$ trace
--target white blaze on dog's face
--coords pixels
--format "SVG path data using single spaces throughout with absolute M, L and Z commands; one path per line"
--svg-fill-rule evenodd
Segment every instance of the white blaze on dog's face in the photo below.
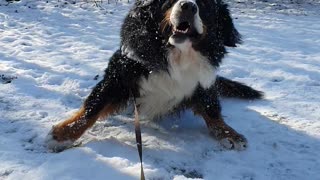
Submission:
M 183 43 L 186 40 L 193 37 L 201 35 L 204 33 L 204 27 L 201 19 L 199 13 L 199 8 L 195 0 L 177 0 L 173 5 L 171 9 L 169 19 L 171 26 L 172 34 L 169 39 L 169 43 L 172 45 L 175 45 Z

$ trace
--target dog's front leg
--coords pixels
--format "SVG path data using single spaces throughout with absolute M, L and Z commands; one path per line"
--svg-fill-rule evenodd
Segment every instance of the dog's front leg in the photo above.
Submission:
M 207 126 L 209 129 L 211 135 L 216 139 L 225 147 L 229 149 L 244 150 L 247 146 L 247 141 L 245 137 L 237 132 L 227 124 L 224 121 L 221 114 L 221 108 L 217 94 L 217 92 L 212 90 L 206 90 L 200 87 L 199 87 L 192 99 L 193 109 L 194 113 L 202 116 L 205 121 Z
M 58 152 L 72 146 L 73 142 L 79 138 L 86 130 L 94 124 L 99 117 L 104 117 L 118 110 L 121 106 L 125 105 L 129 97 L 129 92 L 122 84 L 118 78 L 114 76 L 114 72 L 109 74 L 106 74 L 105 78 L 95 86 L 95 87 L 84 103 L 82 108 L 77 112 L 70 118 L 66 120 L 61 122 L 53 127 L 47 137 L 47 147 L 53 151 Z

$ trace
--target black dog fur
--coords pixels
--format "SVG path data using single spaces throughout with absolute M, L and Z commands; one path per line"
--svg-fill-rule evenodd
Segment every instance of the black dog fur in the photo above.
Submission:
M 161 29 L 161 24 L 166 14 L 177 0 L 159 0 L 147 1 L 139 0 L 134 5 L 125 19 L 121 31 L 121 46 L 110 59 L 108 67 L 106 68 L 104 78 L 94 88 L 86 100 L 83 106 L 75 116 L 54 126 L 48 137 L 48 147 L 54 150 L 59 151 L 69 146 L 84 133 L 86 129 L 93 125 L 96 120 L 100 117 L 114 113 L 126 107 L 130 98 L 138 98 L 141 96 L 139 82 L 143 76 L 147 80 L 151 73 L 165 72 L 169 72 L 169 68 L 167 52 L 174 47 L 168 41 L 172 33 L 169 25 Z M 209 88 L 205 88 L 199 85 L 194 90 L 191 96 L 187 97 L 174 107 L 170 112 L 183 110 L 189 108 L 204 118 L 208 126 L 211 135 L 228 148 L 243 149 L 246 145 L 246 139 L 240 134 L 224 123 L 221 113 L 221 109 L 219 101 L 219 96 L 240 98 L 245 99 L 259 99 L 263 96 L 262 92 L 253 89 L 241 83 L 217 76 L 215 83 Z M 226 46 L 234 47 L 241 42 L 241 36 L 235 28 L 233 22 L 226 4 L 219 0 L 196 0 L 199 10 L 199 14 L 206 29 L 202 38 L 197 35 L 191 35 L 193 49 L 200 53 L 208 59 L 210 65 L 214 68 L 218 68 L 222 60 L 226 53 Z

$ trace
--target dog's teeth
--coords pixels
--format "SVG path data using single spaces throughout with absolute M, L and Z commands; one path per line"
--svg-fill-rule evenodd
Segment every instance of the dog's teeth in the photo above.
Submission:
M 182 30 L 175 28 L 173 28 L 173 32 L 175 33 L 179 32 L 178 33 L 186 34 L 188 32 L 189 28 L 185 29 L 187 30 Z
M 187 29 L 183 31 L 183 33 L 187 33 L 188 31 L 188 29 Z

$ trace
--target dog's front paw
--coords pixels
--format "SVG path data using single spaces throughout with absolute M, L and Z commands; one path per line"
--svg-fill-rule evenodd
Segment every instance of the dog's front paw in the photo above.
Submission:
M 224 147 L 228 149 L 243 150 L 247 148 L 247 142 L 246 138 L 242 135 L 237 133 L 238 134 L 230 134 L 230 136 L 226 135 L 227 136 L 219 140 L 220 144 Z
M 74 141 L 70 140 L 61 140 L 56 133 L 55 128 L 54 126 L 51 131 L 48 134 L 45 140 L 46 147 L 51 151 L 54 152 L 60 152 L 64 150 L 73 146 Z
M 210 132 L 213 137 L 219 141 L 222 146 L 228 149 L 235 150 L 243 150 L 247 148 L 247 141 L 245 137 L 237 132 L 232 128 L 229 126 L 225 124 L 221 126 L 217 126 L 210 129 Z

